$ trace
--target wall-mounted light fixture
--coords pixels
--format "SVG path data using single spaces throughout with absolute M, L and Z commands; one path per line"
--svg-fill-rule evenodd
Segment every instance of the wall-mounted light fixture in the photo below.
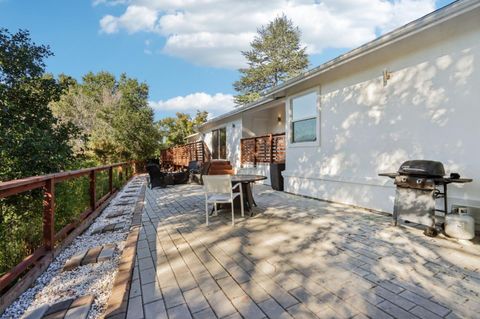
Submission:
M 278 123 L 282 122 L 282 119 L 281 114 L 278 114 L 277 118 L 277 122 L 280 122 Z
M 383 72 L 383 86 L 386 86 L 389 79 L 391 78 L 392 72 L 387 69 L 384 69 Z
M 235 128 L 235 123 L 232 123 L 232 128 Z

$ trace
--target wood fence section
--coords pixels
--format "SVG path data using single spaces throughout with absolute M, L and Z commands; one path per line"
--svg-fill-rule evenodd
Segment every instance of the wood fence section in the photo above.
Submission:
M 190 143 L 183 145 L 175 146 L 170 148 L 166 150 L 162 150 L 160 158 L 162 163 L 171 165 L 187 167 L 190 161 L 196 161 L 205 162 L 209 161 L 211 157 L 209 149 L 203 141 L 196 142 Z
M 133 173 L 133 163 L 124 162 L 116 164 L 39 176 L 9 181 L 0 183 L 0 199 L 38 188 L 43 188 L 43 242 L 40 247 L 9 271 L 0 277 L 0 313 L 24 291 L 32 284 L 65 245 L 86 228 L 86 223 L 93 221 L 94 217 L 98 215 L 117 191 L 113 186 L 113 169 L 117 168 L 119 172 L 119 177 L 123 185 Z M 55 184 L 83 176 L 89 176 L 90 182 L 89 190 L 90 206 L 85 212 L 81 213 L 77 220 L 63 227 L 59 232 L 55 232 Z M 96 176 L 98 172 L 108 170 L 109 184 L 109 192 L 99 199 L 96 198 Z M 17 281 L 19 277 L 23 278 Z
M 245 164 L 250 163 L 254 165 L 258 163 L 281 163 L 285 161 L 285 133 L 280 133 L 278 134 L 272 134 L 249 138 L 245 138 L 241 140 L 241 164 Z

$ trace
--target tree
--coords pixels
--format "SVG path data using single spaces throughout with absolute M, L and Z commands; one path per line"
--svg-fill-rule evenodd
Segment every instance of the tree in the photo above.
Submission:
M 300 38 L 301 34 L 299 29 L 293 25 L 292 21 L 284 15 L 276 18 L 266 26 L 260 27 L 257 31 L 258 35 L 256 36 L 251 44 L 251 50 L 247 51 L 242 51 L 242 55 L 247 59 L 248 64 L 248 68 L 242 68 L 238 70 L 242 74 L 240 79 L 234 83 L 234 89 L 240 93 L 234 97 L 237 104 L 245 104 L 253 101 L 259 98 L 263 92 L 294 76 L 298 75 L 308 67 L 308 57 L 305 52 L 306 48 L 300 46 Z
M 58 100 L 64 88 L 61 84 L 50 75 L 45 74 L 45 59 L 53 55 L 48 46 L 38 45 L 32 42 L 28 31 L 20 30 L 13 35 L 6 29 L 0 29 L 0 173 L 0 181 L 61 171 L 73 161 L 73 153 L 68 142 L 77 132 L 74 126 L 67 122 L 61 123 L 54 117 L 47 105 L 52 101 Z
M 54 113 L 65 122 L 71 122 L 80 128 L 82 135 L 73 142 L 75 153 L 102 163 L 108 163 L 132 159 L 141 160 L 153 157 L 158 148 L 159 140 L 159 133 L 154 124 L 153 111 L 148 103 L 148 86 L 144 83 L 140 83 L 124 74 L 117 80 L 114 75 L 107 72 L 100 72 L 96 74 L 90 72 L 84 76 L 81 83 L 74 83 L 70 85 L 67 93 L 62 96 L 61 100 L 50 105 Z
M 189 114 L 178 112 L 176 113 L 176 117 L 168 117 L 161 120 L 157 122 L 157 126 L 158 126 L 163 143 L 162 148 L 167 148 L 176 145 L 180 145 L 185 143 L 185 138 L 189 135 L 193 134 L 195 127 L 204 123 L 207 121 L 208 113 L 209 112 L 196 110 L 198 111 L 193 119 Z
M 20 30 L 14 34 L 5 29 L 0 29 L 0 182 L 13 179 L 56 172 L 69 168 L 75 159 L 68 141 L 76 136 L 77 130 L 70 122 L 59 122 L 54 116 L 48 106 L 49 102 L 57 100 L 69 84 L 66 78 L 58 81 L 52 76 L 45 73 L 45 60 L 53 54 L 47 46 L 32 43 L 28 30 Z M 0 199 L 0 261 L 0 276 L 22 260 L 41 244 L 42 232 L 42 207 L 43 193 L 41 189 L 36 189 Z M 56 186 L 56 197 L 62 189 L 62 183 Z M 66 216 L 60 207 L 56 213 L 61 216 Z M 72 209 L 69 214 L 78 212 Z

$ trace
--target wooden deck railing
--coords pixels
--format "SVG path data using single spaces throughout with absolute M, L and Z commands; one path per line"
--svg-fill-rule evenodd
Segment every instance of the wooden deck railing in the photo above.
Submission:
M 43 227 L 42 242 L 38 248 L 34 250 L 32 254 L 26 257 L 18 264 L 0 277 L 0 312 L 22 292 L 29 287 L 40 274 L 47 268 L 49 264 L 64 246 L 70 242 L 82 231 L 87 227 L 88 222 L 93 220 L 101 211 L 116 192 L 113 173 L 118 177 L 116 184 L 122 186 L 133 173 L 133 163 L 126 162 L 116 164 L 64 172 L 9 181 L 0 183 L 0 199 L 36 189 L 43 189 Z M 55 232 L 55 184 L 82 177 L 89 177 L 89 207 L 77 217 L 75 221 L 65 226 L 59 231 Z M 108 170 L 108 192 L 100 198 L 101 194 L 97 194 L 97 173 Z M 21 280 L 16 280 L 21 276 Z
M 281 163 L 285 161 L 285 133 L 281 133 L 277 134 L 272 134 L 261 136 L 241 139 L 241 164 L 245 164 L 250 163 L 254 165 L 258 163 Z
M 202 140 L 197 142 L 190 143 L 183 145 L 175 146 L 165 150 L 162 150 L 160 158 L 162 163 L 167 164 L 186 167 L 190 161 L 195 161 L 206 162 L 211 159 L 210 151 L 206 145 Z

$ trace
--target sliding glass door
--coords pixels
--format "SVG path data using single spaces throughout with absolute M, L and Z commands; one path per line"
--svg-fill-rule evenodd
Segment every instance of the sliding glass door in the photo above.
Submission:
M 226 128 L 221 128 L 212 131 L 212 158 L 215 159 L 226 159 Z

